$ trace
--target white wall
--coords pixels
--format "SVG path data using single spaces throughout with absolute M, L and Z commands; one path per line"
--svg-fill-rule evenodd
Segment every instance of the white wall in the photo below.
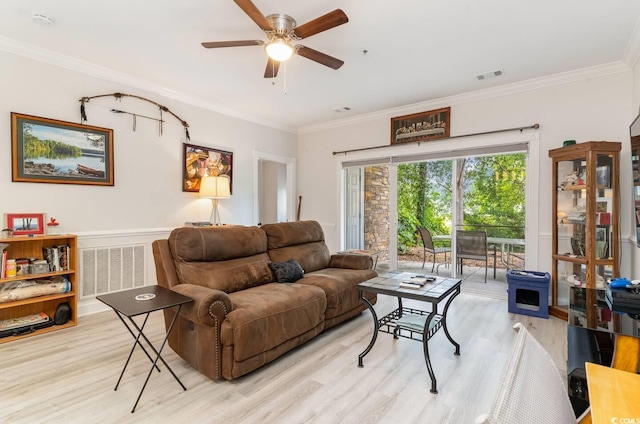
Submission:
M 3 175 L 0 179 L 0 213 L 15 212 L 43 212 L 58 219 L 69 233 L 180 226 L 186 221 L 207 221 L 211 211 L 211 202 L 181 190 L 183 158 L 182 143 L 187 142 L 181 122 L 164 112 L 163 135 L 159 135 L 158 122 L 137 118 L 136 132 L 132 128 L 132 116 L 109 112 L 113 108 L 159 118 L 158 108 L 136 99 L 124 98 L 120 103 L 112 97 L 92 100 L 86 105 L 87 124 L 114 129 L 115 187 L 11 182 L 10 111 L 66 121 L 79 122 L 80 97 L 117 92 L 140 95 L 166 106 L 190 124 L 191 144 L 213 147 L 233 152 L 233 196 L 220 202 L 220 214 L 224 223 L 251 224 L 252 182 L 252 151 L 256 149 L 275 154 L 292 157 L 296 155 L 295 135 L 161 97 L 157 94 L 146 92 L 8 53 L 0 52 L 1 85 L 0 112 L 6 118 L 0 120 L 0 133 L 5 135 L 3 152 L 0 156 L 0 169 Z
M 339 225 L 340 210 L 338 165 L 340 161 L 369 157 L 465 149 L 493 143 L 490 136 L 444 140 L 436 140 L 416 146 L 395 146 L 348 155 L 332 155 L 332 151 L 383 145 L 389 145 L 390 117 L 451 106 L 451 136 L 539 124 L 539 169 L 531 169 L 527 177 L 537 179 L 539 192 L 528 200 L 528 214 L 538 219 L 539 268 L 543 270 L 551 270 L 551 235 L 553 218 L 551 211 L 551 162 L 547 154 L 548 150 L 562 146 L 563 140 L 574 139 L 579 142 L 608 140 L 624 142 L 621 160 L 621 193 L 629 193 L 631 169 L 628 127 L 630 122 L 632 72 L 622 71 L 602 76 L 494 96 L 473 93 L 395 110 L 385 114 L 374 115 L 368 120 L 362 119 L 347 121 L 343 125 L 309 130 L 299 135 L 298 158 L 299 163 L 298 192 L 307 201 L 302 210 L 302 219 L 316 219 L 326 226 Z M 631 218 L 631 204 L 628 196 L 622 196 L 622 221 L 628 223 Z M 326 237 L 333 251 L 339 247 L 339 235 L 336 230 L 334 239 Z M 627 240 L 630 235 L 630 225 L 623 225 L 621 236 Z M 628 260 L 622 262 L 622 271 L 629 269 L 630 264 Z M 494 136 L 496 143 L 508 136 Z M 629 251 L 629 243 L 623 243 L 623 248 Z

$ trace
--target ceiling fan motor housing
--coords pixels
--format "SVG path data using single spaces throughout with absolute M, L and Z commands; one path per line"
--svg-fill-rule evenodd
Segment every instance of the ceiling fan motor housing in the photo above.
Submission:
M 293 38 L 293 29 L 295 29 L 297 24 L 295 20 L 291 16 L 284 14 L 279 13 L 266 16 L 266 18 L 271 24 L 273 28 L 274 34 L 280 34 L 288 36 Z

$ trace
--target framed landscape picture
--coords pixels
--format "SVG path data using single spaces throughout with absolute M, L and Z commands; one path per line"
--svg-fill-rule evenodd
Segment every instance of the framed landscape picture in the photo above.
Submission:
M 114 186 L 113 147 L 113 130 L 109 129 L 27 115 L 11 112 L 12 136 L 12 182 L 23 182 L 100 185 Z
M 449 137 L 450 133 L 450 107 L 440 109 L 408 115 L 391 118 L 391 144 L 394 144 L 432 140 Z
M 233 153 L 212 148 L 183 143 L 184 150 L 183 155 L 184 161 L 182 191 L 189 192 L 198 192 L 200 188 L 200 179 L 204 176 L 214 176 L 225 175 L 229 177 L 231 194 L 233 193 L 232 177 L 233 163 Z

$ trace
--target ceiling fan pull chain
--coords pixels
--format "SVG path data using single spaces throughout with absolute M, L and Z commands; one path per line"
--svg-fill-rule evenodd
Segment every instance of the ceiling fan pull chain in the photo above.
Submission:
M 284 80 L 283 85 L 284 95 L 288 94 L 287 93 L 286 83 L 287 79 L 287 63 L 285 60 L 284 65 Z

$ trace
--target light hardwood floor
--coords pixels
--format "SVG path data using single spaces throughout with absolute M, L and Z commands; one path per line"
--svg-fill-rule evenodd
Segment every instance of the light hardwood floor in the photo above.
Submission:
M 452 347 L 441 330 L 430 341 L 431 358 L 438 382 L 439 395 L 432 394 L 420 343 L 406 339 L 394 340 L 391 335 L 381 333 L 374 348 L 364 359 L 364 368 L 357 368 L 357 356 L 369 342 L 373 326 L 371 315 L 367 312 L 325 333 L 269 365 L 235 381 L 212 381 L 190 367 L 167 347 L 162 354 L 189 390 L 183 391 L 166 370 L 153 374 L 134 415 L 130 412 L 151 364 L 140 350 L 136 350 L 118 391 L 113 390 L 133 340 L 112 311 L 79 318 L 77 327 L 0 345 L 0 423 L 314 423 L 472 423 L 475 417 L 489 408 L 515 335 L 511 325 L 521 321 L 549 351 L 563 375 L 566 367 L 566 323 L 555 318 L 543 319 L 507 313 L 507 301 L 463 292 L 451 306 L 448 319 L 451 334 L 461 345 L 461 356 L 454 356 Z M 154 342 L 162 339 L 163 325 L 161 313 L 153 313 L 145 331 Z M 395 299 L 380 295 L 376 310 L 380 315 L 396 307 Z

